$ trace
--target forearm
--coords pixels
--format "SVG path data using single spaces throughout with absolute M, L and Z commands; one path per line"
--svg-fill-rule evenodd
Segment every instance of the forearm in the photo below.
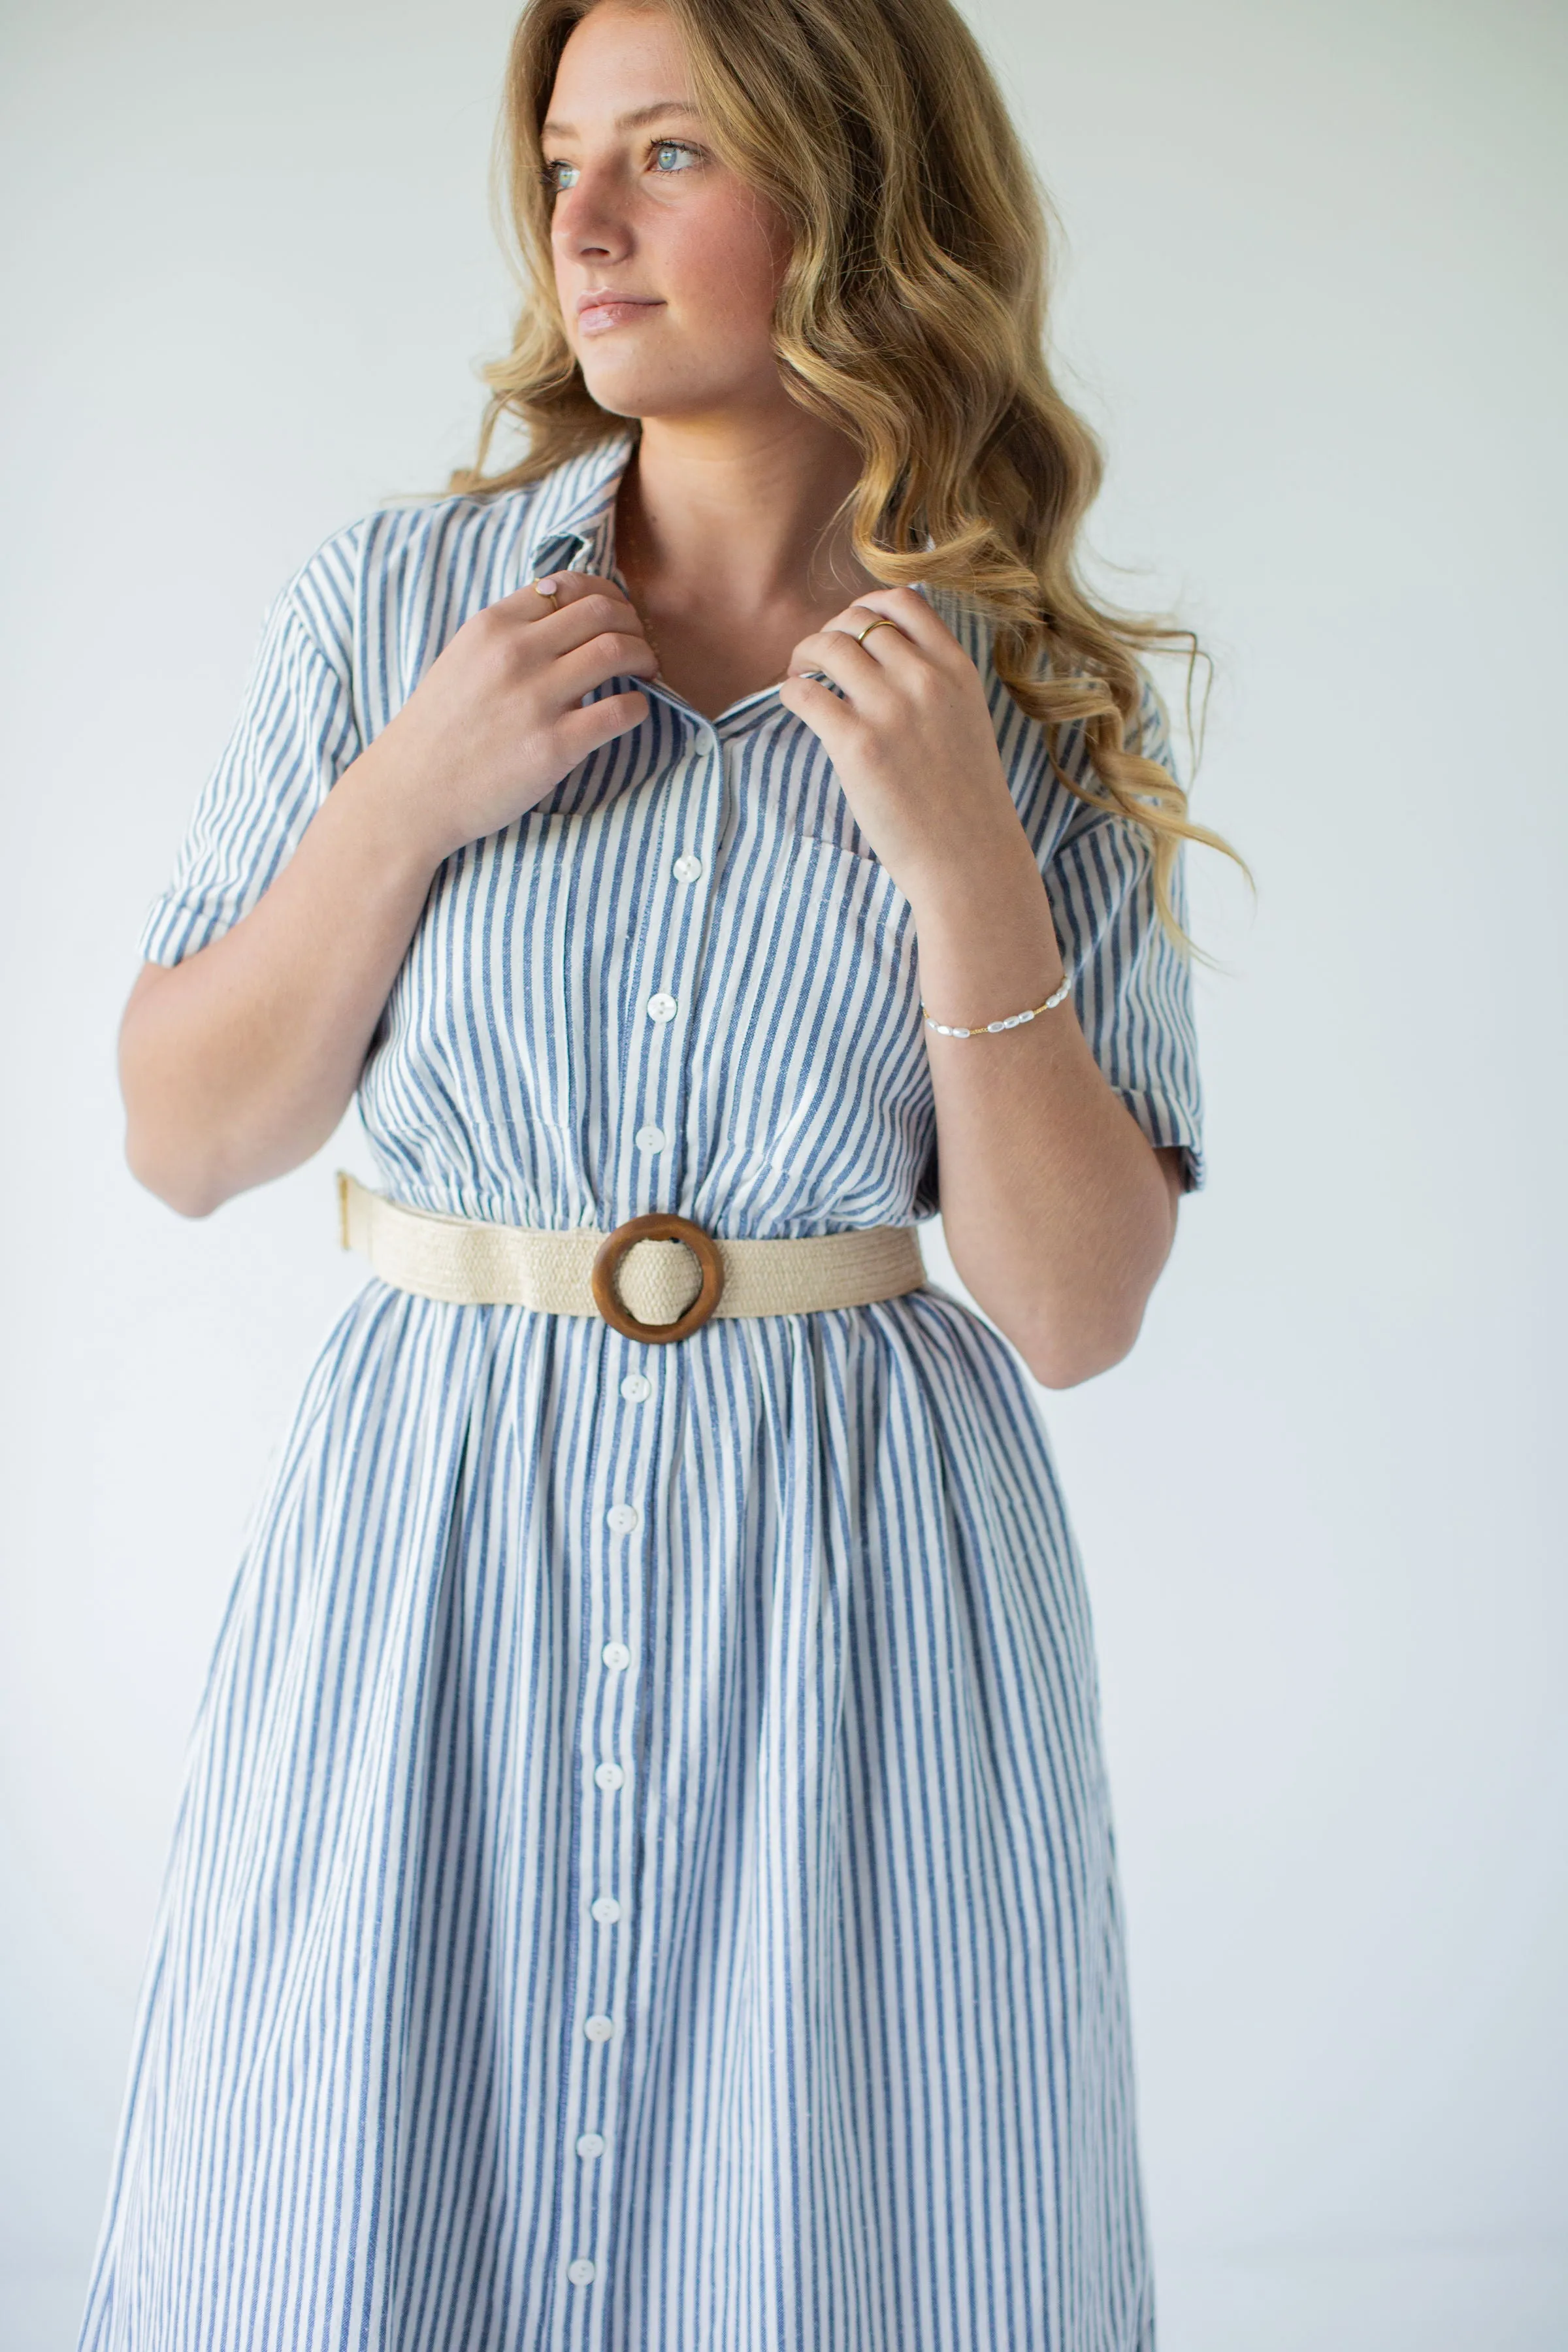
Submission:
M 291 857 L 256 907 L 226 933 L 174 968 L 147 966 L 132 992 L 121 1031 L 120 1067 L 127 1116 L 126 1156 L 139 1181 L 184 1214 L 205 1215 L 233 1195 L 296 1167 L 330 1136 L 354 1093 L 368 1045 L 424 907 L 440 854 L 419 839 L 397 787 L 395 758 L 380 743 L 371 746 L 339 779 Z
M 1129 1352 L 1173 1236 L 1173 1210 L 1168 1180 L 1147 1139 L 1100 1070 L 1068 999 L 1021 1028 L 960 1040 L 925 1030 L 936 1105 L 942 1215 L 949 1251 L 967 1287 L 1047 1386 L 1069 1386 L 1107 1368 Z M 921 993 L 934 1018 L 953 1025 L 980 1024 L 1044 1001 L 1063 978 L 1062 958 L 1039 870 L 1023 828 L 1005 814 L 970 860 L 952 862 L 921 887 L 914 901 Z

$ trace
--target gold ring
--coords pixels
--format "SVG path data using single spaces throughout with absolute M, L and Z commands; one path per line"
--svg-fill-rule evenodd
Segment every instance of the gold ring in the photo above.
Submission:
M 856 643 L 863 646 L 865 638 L 878 626 L 884 625 L 896 627 L 896 624 L 886 616 L 875 615 L 856 636 Z
M 558 607 L 560 590 L 558 582 L 552 582 L 549 587 L 543 586 L 536 581 L 530 583 L 537 593 L 554 609 Z

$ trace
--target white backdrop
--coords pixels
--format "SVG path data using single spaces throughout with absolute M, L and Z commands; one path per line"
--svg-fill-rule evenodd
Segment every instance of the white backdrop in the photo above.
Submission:
M 1562 1419 L 1562 757 L 1564 71 L 1568 18 L 1521 0 L 973 1 L 1069 232 L 1058 324 L 1071 382 L 1113 455 L 1096 535 L 1132 599 L 1182 599 L 1221 663 L 1195 814 L 1236 839 L 1258 873 L 1258 908 L 1216 856 L 1193 857 L 1196 919 L 1226 971 L 1199 983 L 1211 1166 L 1130 1360 L 1077 1391 L 1042 1396 L 1092 1580 L 1130 1928 L 1143 2135 L 1165 2352 L 1552 2352 L 1568 2343 L 1564 1636 Z M 310 1358 L 358 1275 L 333 1245 L 329 1154 L 197 1225 L 140 1194 L 122 1167 L 111 1048 L 141 920 L 233 717 L 266 603 L 321 537 L 387 493 L 435 487 L 471 446 L 479 359 L 502 344 L 510 296 L 486 217 L 487 158 L 510 13 L 505 2 L 145 0 L 131 12 L 64 1 L 14 16 L 6 41 L 4 510 L 5 1378 L 0 1720 L 0 2338 L 8 2352 L 58 2352 L 75 2336 L 185 1735 L 248 1513 Z

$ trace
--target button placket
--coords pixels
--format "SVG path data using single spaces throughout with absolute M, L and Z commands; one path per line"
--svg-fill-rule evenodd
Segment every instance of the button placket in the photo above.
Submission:
M 605 1413 L 616 1436 L 600 1503 L 586 1645 L 579 1759 L 582 1836 L 581 1913 L 561 2209 L 561 2246 L 574 2306 L 580 2310 L 603 2283 L 626 2074 L 637 1924 L 634 1910 L 637 1821 L 645 1807 L 633 1743 L 643 1647 L 643 1612 L 661 1415 L 650 1409 L 677 1369 L 665 1361 L 675 1352 L 606 1335 Z M 645 870 L 651 899 L 626 977 L 626 1087 L 619 1199 L 622 1217 L 678 1205 L 691 1012 L 703 947 L 723 795 L 723 753 L 717 736 L 707 726 L 672 777 L 658 848 Z
M 681 1178 L 679 1142 L 685 1128 L 685 1095 L 694 996 L 703 950 L 723 793 L 723 748 L 710 725 L 701 720 L 684 755 L 668 772 L 667 803 L 659 820 L 658 845 L 643 872 L 648 902 L 630 992 L 626 1067 L 625 1131 L 620 1192 L 625 1216 L 679 1207 Z
M 566 2087 L 568 2105 L 561 2183 L 561 2254 L 573 2309 L 584 2310 L 595 2280 L 604 2286 L 632 1986 L 632 1902 L 640 1793 L 634 1743 L 650 1495 L 658 1451 L 655 1378 L 627 1368 L 641 1351 L 633 1343 L 608 1334 L 599 1408 L 609 1444 L 607 1475 L 600 1495 L 593 1580 L 582 1664 L 584 1695 L 577 1741 L 582 1833 L 578 1951 Z

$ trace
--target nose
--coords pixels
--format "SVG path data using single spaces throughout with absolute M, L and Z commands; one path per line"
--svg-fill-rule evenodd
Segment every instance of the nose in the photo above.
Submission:
M 629 226 L 610 174 L 584 168 L 577 182 L 555 194 L 552 213 L 552 240 L 557 253 L 565 258 L 614 260 L 626 257 L 630 243 Z

